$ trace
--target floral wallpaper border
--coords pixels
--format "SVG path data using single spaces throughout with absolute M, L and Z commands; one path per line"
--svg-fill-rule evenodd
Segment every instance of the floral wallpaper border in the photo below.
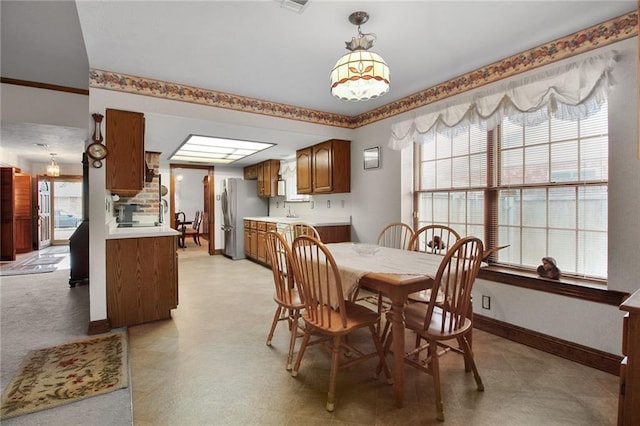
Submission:
M 467 73 L 357 116 L 352 117 L 283 104 L 211 90 L 114 72 L 95 69 L 90 69 L 90 87 L 119 91 L 240 111 L 345 128 L 356 128 L 409 111 L 517 74 L 638 35 L 638 12 L 635 11 L 599 24 Z

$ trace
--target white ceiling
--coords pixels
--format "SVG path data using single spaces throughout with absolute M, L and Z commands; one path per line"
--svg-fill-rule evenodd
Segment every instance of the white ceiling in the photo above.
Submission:
M 88 67 L 119 72 L 350 116 L 357 115 L 506 57 L 636 9 L 636 0 L 613 1 L 341 1 L 311 0 L 301 15 L 281 7 L 278 1 L 119 1 L 111 0 L 45 1 L 2 1 L 2 77 L 13 78 L 88 89 Z M 391 91 L 381 98 L 365 102 L 346 102 L 331 97 L 329 89 L 329 73 L 336 60 L 345 52 L 345 43 L 357 34 L 356 27 L 349 23 L 347 16 L 358 9 L 370 13 L 370 20 L 362 26 L 362 31 L 376 33 L 377 41 L 372 49 L 385 59 L 391 70 Z M 217 131 L 196 120 L 157 119 L 157 126 L 173 124 L 173 130 L 157 128 L 156 133 L 175 135 L 163 142 L 162 151 L 173 151 L 184 139 L 184 134 Z M 2 122 L 2 146 L 17 146 L 29 139 L 30 126 L 13 124 L 10 132 Z M 304 135 L 276 135 L 294 145 Z

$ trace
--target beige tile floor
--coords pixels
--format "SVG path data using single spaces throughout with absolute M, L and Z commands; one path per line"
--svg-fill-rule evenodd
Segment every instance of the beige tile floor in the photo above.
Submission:
M 204 251 L 190 245 L 184 250 L 179 250 L 179 307 L 173 311 L 172 319 L 129 328 L 134 424 L 138 426 L 153 425 L 420 425 L 436 424 L 431 377 L 407 366 L 405 372 L 406 405 L 401 409 L 395 408 L 391 385 L 373 376 L 375 361 L 339 371 L 336 406 L 334 413 L 326 412 L 325 407 L 330 361 L 328 352 L 313 346 L 306 353 L 297 378 L 292 378 L 285 368 L 288 335 L 284 325 L 279 325 L 271 347 L 264 345 L 275 306 L 272 297 L 273 284 L 270 270 L 247 260 L 232 261 L 222 256 L 207 256 Z M 464 373 L 462 357 L 448 353 L 441 361 L 446 425 L 616 425 L 618 377 L 479 331 L 474 334 L 475 357 L 486 389 L 478 393 L 471 373 Z

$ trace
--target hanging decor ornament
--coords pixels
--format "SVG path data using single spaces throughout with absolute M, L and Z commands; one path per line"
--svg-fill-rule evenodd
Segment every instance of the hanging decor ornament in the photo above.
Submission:
M 368 13 L 361 11 L 352 13 L 349 17 L 349 21 L 358 27 L 358 38 L 354 37 L 350 42 L 346 42 L 346 49 L 350 51 L 339 59 L 331 71 L 331 92 L 334 97 L 349 101 L 364 101 L 381 96 L 388 92 L 390 87 L 389 68 L 381 56 L 369 50 L 377 38 L 375 34 L 361 32 L 360 25 L 368 21 L 369 17 Z
M 101 124 L 103 117 L 103 115 L 96 113 L 92 114 L 94 122 L 94 133 L 92 138 L 93 142 L 87 147 L 86 152 L 89 157 L 93 160 L 91 165 L 95 168 L 99 168 L 102 167 L 102 160 L 107 156 L 108 152 L 107 147 L 102 144 L 103 138 L 101 131 Z

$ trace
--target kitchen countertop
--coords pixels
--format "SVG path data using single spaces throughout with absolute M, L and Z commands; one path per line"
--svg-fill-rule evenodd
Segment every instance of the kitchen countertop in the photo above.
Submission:
M 115 220 L 107 224 L 107 232 L 106 239 L 142 238 L 151 237 L 177 236 L 179 235 L 178 231 L 167 225 L 163 224 L 156 226 L 131 227 L 123 228 L 118 228 Z
M 256 221 L 280 223 L 286 224 L 298 222 L 303 222 L 315 226 L 338 226 L 351 225 L 351 221 L 350 217 L 327 217 L 323 218 L 303 217 L 285 217 L 268 216 L 264 217 L 244 217 L 244 220 L 252 220 Z

